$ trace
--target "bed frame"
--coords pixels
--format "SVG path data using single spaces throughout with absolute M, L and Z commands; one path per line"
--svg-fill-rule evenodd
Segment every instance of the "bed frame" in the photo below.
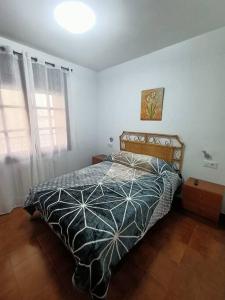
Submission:
M 148 133 L 134 132 L 124 131 L 120 137 L 120 150 L 127 151 L 140 154 L 148 155 L 157 157 L 173 164 L 177 169 L 182 170 L 184 150 L 184 144 L 180 139 L 178 135 L 173 135 L 152 133 Z

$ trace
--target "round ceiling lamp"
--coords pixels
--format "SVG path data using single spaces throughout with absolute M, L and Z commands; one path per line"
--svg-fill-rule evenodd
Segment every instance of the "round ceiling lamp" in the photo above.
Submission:
M 95 14 L 91 8 L 82 2 L 78 1 L 66 1 L 61 3 L 55 8 L 54 15 L 56 20 L 58 24 L 68 31 L 72 33 L 83 33 L 91 29 L 95 24 L 96 19 Z

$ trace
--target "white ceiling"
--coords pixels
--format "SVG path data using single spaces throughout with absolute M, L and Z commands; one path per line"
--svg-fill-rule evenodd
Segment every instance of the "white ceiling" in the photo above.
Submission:
M 28 45 L 76 63 L 96 70 L 100 70 L 146 54 L 203 33 L 220 27 L 225 26 L 225 0 L 85 0 L 83 1 L 92 7 L 96 14 L 97 19 L 96 26 L 90 31 L 80 35 L 72 34 L 61 28 L 55 21 L 53 15 L 53 11 L 56 5 L 63 1 L 57 0 L 0 0 L 0 35 L 13 39 Z

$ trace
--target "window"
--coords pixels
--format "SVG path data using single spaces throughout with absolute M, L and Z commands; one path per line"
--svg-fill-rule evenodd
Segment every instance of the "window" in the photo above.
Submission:
M 62 150 L 67 150 L 69 142 L 68 135 L 69 130 L 67 113 L 67 74 L 60 69 L 53 68 L 36 62 L 32 62 L 32 74 L 30 74 L 30 83 L 34 86 L 29 89 L 34 96 L 26 95 L 25 76 L 22 61 L 22 56 L 5 53 L 0 51 L 0 156 L 7 156 L 11 157 L 23 155 L 30 152 L 32 143 L 35 143 L 35 148 L 39 149 L 40 153 L 50 153 Z M 28 103 L 29 99 L 33 99 L 32 103 Z
M 34 104 L 35 116 L 37 120 L 37 125 L 39 145 L 42 152 L 57 151 L 57 149 L 67 149 L 68 147 L 67 129 L 68 129 L 66 114 L 66 77 L 64 73 L 58 69 L 50 68 L 46 68 L 45 66 L 35 63 L 32 64 L 34 81 L 35 93 L 35 102 Z

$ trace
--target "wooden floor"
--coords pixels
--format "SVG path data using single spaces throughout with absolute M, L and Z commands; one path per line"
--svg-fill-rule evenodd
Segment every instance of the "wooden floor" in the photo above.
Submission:
M 140 243 L 122 262 L 114 273 L 109 291 L 109 300 L 127 299 L 132 300 L 162 300 L 225 300 L 225 231 L 203 223 L 177 212 L 172 212 L 152 229 Z M 40 220 L 31 221 L 25 211 L 21 209 L 15 209 L 11 214 L 0 217 L 0 299 L 5 300 L 11 299 L 66 300 L 81 300 L 90 299 L 87 295 L 78 292 L 72 288 L 71 277 L 74 267 L 72 258 L 69 253 L 44 222 Z

